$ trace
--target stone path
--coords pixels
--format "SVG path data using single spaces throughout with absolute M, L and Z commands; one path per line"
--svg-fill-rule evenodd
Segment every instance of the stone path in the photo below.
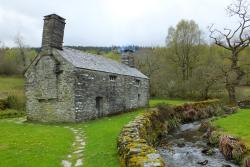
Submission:
M 63 167 L 75 167 L 82 166 L 83 164 L 83 153 L 85 146 L 84 134 L 82 128 L 78 128 L 68 127 L 68 126 L 64 128 L 70 129 L 75 135 L 75 138 L 73 144 L 72 143 L 73 148 L 72 153 L 69 154 L 62 162 Z

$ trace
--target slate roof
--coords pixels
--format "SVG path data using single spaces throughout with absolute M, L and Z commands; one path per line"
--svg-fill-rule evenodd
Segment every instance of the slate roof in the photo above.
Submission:
M 143 74 L 138 70 L 136 68 L 132 68 L 126 65 L 107 58 L 100 56 L 83 52 L 78 50 L 73 49 L 64 47 L 63 50 L 57 50 L 59 54 L 63 56 L 66 60 L 73 64 L 75 67 L 80 68 L 92 70 L 105 72 L 123 75 L 131 76 L 148 79 L 148 77 Z

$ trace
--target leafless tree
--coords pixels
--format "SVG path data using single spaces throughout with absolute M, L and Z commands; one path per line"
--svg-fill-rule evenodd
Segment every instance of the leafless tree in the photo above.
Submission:
M 26 48 L 24 43 L 23 40 L 22 36 L 18 33 L 15 38 L 15 42 L 17 46 L 19 53 L 20 58 L 21 58 L 22 66 L 23 70 L 22 68 L 23 71 L 27 66 L 27 57 L 25 51 Z
M 225 83 L 229 98 L 230 103 L 235 104 L 236 102 L 236 88 L 240 83 L 240 82 L 245 74 L 245 73 L 241 68 L 239 64 L 239 58 L 240 52 L 250 45 L 250 17 L 248 12 L 249 6 L 245 0 L 236 0 L 235 2 L 227 7 L 227 11 L 230 17 L 237 17 L 239 20 L 239 26 L 234 29 L 230 28 L 226 28 L 222 31 L 218 29 L 214 28 L 213 24 L 209 29 L 210 31 L 210 38 L 214 39 L 215 44 L 231 52 L 229 57 L 230 63 L 230 67 L 226 70 L 228 71 L 223 71 L 225 75 Z

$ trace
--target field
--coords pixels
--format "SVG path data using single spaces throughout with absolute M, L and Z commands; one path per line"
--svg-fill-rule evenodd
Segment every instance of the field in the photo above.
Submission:
M 223 130 L 227 133 L 241 138 L 247 145 L 250 149 L 250 120 L 249 122 L 250 114 L 250 109 L 242 109 L 237 113 L 227 117 L 218 119 L 219 120 L 214 121 L 214 124 Z
M 8 77 L 0 76 L 0 99 L 8 99 L 8 104 L 10 108 L 9 108 L 4 111 L 0 111 L 0 118 L 11 117 L 15 117 L 22 116 L 24 115 L 25 105 L 24 85 L 24 81 L 23 78 L 17 77 Z
M 23 92 L 24 86 L 24 82 L 22 78 L 12 77 L 0 77 L 0 99 L 2 96 L 2 98 L 7 96 L 11 94 L 11 95 L 15 95 L 14 94 L 21 96 L 24 96 L 24 90 Z

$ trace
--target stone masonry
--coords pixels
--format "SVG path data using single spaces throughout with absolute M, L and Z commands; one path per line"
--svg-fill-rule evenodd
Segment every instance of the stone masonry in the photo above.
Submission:
M 41 52 L 39 54 L 31 64 L 25 73 L 26 80 L 25 87 L 25 91 L 27 99 L 26 105 L 27 110 L 28 120 L 32 121 L 49 122 L 78 122 L 118 113 L 135 108 L 147 106 L 149 98 L 149 79 L 131 65 L 126 60 L 126 64 L 119 63 L 101 56 L 94 55 L 63 47 L 63 40 L 65 21 L 62 17 L 54 14 L 45 16 L 42 46 Z M 131 63 L 133 63 L 131 55 L 129 57 Z

